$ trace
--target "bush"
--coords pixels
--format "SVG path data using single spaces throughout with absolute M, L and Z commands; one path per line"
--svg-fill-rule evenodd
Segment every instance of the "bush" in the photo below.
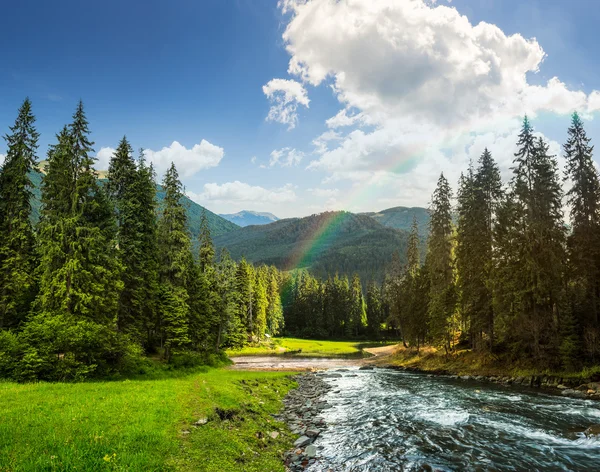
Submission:
M 22 332 L 15 335 L 7 331 L 0 333 L 0 375 L 19 381 L 48 380 L 53 381 L 79 381 L 91 378 L 103 377 L 116 373 L 132 373 L 139 369 L 143 361 L 141 348 L 133 343 L 125 336 L 111 328 L 88 320 L 75 321 L 70 316 L 41 314 L 34 317 L 26 324 Z

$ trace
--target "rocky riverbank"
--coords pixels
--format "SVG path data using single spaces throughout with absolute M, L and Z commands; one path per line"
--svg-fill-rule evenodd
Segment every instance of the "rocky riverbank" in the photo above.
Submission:
M 323 380 L 323 375 L 336 375 L 328 374 L 307 373 L 294 376 L 299 388 L 290 391 L 284 399 L 284 410 L 275 418 L 286 423 L 292 432 L 301 436 L 294 442 L 294 448 L 285 453 L 285 464 L 289 471 L 300 471 L 315 462 L 318 454 L 317 447 L 312 443 L 327 426 L 320 414 L 323 410 L 332 407 L 322 398 L 332 387 Z
M 584 381 L 555 376 L 537 375 L 517 377 L 505 376 L 463 375 L 457 375 L 449 371 L 441 369 L 435 370 L 427 370 L 412 366 L 380 365 L 380 367 L 422 373 L 431 376 L 444 376 L 465 381 L 476 381 L 493 383 L 505 385 L 518 385 L 535 388 L 547 389 L 555 393 L 560 393 L 561 395 L 576 398 L 584 398 L 596 400 L 600 400 L 600 382 L 596 381 L 591 381 L 597 379 L 587 379 L 590 381 Z

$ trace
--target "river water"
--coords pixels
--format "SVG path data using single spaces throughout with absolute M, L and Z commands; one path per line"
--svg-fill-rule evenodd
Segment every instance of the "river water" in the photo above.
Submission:
M 351 368 L 327 370 L 321 374 L 334 388 L 324 397 L 333 406 L 321 413 L 330 427 L 315 440 L 320 460 L 306 470 L 313 471 L 409 471 L 430 470 L 451 471 L 600 471 L 600 438 L 587 438 L 582 431 L 590 425 L 600 423 L 600 403 L 589 400 L 566 398 L 531 389 L 509 387 L 382 369 L 367 371 Z M 328 377 L 335 372 L 342 378 Z

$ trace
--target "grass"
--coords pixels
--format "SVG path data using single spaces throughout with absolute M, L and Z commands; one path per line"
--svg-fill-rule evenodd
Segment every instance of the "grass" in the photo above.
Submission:
M 163 379 L 96 382 L 73 384 L 38 383 L 34 384 L 0 383 L 0 471 L 104 471 L 137 470 L 152 471 L 175 470 L 217 471 L 284 471 L 280 455 L 291 446 L 293 438 L 286 428 L 270 416 L 280 408 L 280 400 L 294 384 L 287 374 L 276 372 L 246 372 L 221 369 L 207 369 L 201 372 Z M 209 419 L 206 425 L 194 427 L 193 423 L 203 417 Z M 276 440 L 269 437 L 272 430 L 280 433 Z
M 295 338 L 275 338 L 273 341 L 261 344 L 257 346 L 247 346 L 240 350 L 230 350 L 226 352 L 230 356 L 275 355 L 289 355 L 311 357 L 335 357 L 354 358 L 367 357 L 370 355 L 362 349 L 369 347 L 381 346 L 385 343 L 378 342 L 334 341 L 310 340 Z
M 392 357 L 386 359 L 384 363 L 404 367 L 411 367 L 430 372 L 443 371 L 458 375 L 464 375 L 496 377 L 526 377 L 543 375 L 571 380 L 577 382 L 585 383 L 592 377 L 600 375 L 600 366 L 589 367 L 581 370 L 568 372 L 559 370 L 537 368 L 530 362 L 521 361 L 517 362 L 511 360 L 506 357 L 495 355 L 486 355 L 468 350 L 460 350 L 448 356 L 432 347 L 421 348 L 419 352 L 399 346 Z

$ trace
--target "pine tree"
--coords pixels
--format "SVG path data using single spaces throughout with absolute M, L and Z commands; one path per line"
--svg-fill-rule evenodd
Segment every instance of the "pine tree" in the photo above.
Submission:
M 255 272 L 254 287 L 254 310 L 255 314 L 254 319 L 254 333 L 259 341 L 263 339 L 267 328 L 267 310 L 269 302 L 267 296 L 267 266 L 263 266 L 253 271 Z
M 42 191 L 42 215 L 40 231 L 40 288 L 38 308 L 44 313 L 61 313 L 78 318 L 84 318 L 108 326 L 114 323 L 119 293 L 122 287 L 120 280 L 121 265 L 113 256 L 116 248 L 116 229 L 111 207 L 104 191 L 99 187 L 93 167 L 94 158 L 88 154 L 92 151 L 87 120 L 80 102 L 73 117 L 73 123 L 58 135 L 58 143 L 50 149 L 46 176 L 43 180 Z
M 237 297 L 235 292 L 237 268 L 235 262 L 231 258 L 227 250 L 224 247 L 221 252 L 216 271 L 217 302 L 216 309 L 216 327 L 215 350 L 218 352 L 221 346 L 234 347 L 242 346 L 246 340 L 245 333 L 242 322 L 238 316 L 237 309 Z
M 170 360 L 173 353 L 186 349 L 190 342 L 189 333 L 189 312 L 187 287 L 189 282 L 191 262 L 191 242 L 187 227 L 187 215 L 186 210 L 182 203 L 183 193 L 183 188 L 173 162 L 165 175 L 162 183 L 165 193 L 161 217 L 158 223 L 158 244 L 160 259 L 160 311 L 162 316 L 160 323 L 166 360 Z
M 565 180 L 569 179 L 573 184 L 572 188 L 566 193 L 567 203 L 570 207 L 571 231 L 568 241 L 571 271 L 571 278 L 574 283 L 571 296 L 574 315 L 585 330 L 598 330 L 600 326 L 599 312 L 600 280 L 600 181 L 593 159 L 593 148 L 578 114 L 574 112 L 568 132 L 568 139 L 563 147 L 566 160 L 566 173 Z
M 118 245 L 118 255 L 123 268 L 122 276 L 123 288 L 120 295 L 117 316 L 117 328 L 122 331 L 130 333 L 137 339 L 141 340 L 143 328 L 143 298 L 146 294 L 143 288 L 145 275 L 139 266 L 143 256 L 142 251 L 142 236 L 139 232 L 140 226 L 138 220 L 143 213 L 138 197 L 136 185 L 138 177 L 136 165 L 133 156 L 133 150 L 127 139 L 123 137 L 110 161 L 108 176 L 107 190 L 116 210 L 116 217 L 118 229 L 117 239 Z
M 19 110 L 15 124 L 10 128 L 11 134 L 4 136 L 8 149 L 5 161 L 0 171 L 0 328 L 16 328 L 23 322 L 29 310 L 35 292 L 35 281 L 33 275 L 36 262 L 34 233 L 30 220 L 32 191 L 33 186 L 29 174 L 35 171 L 37 144 L 39 136 L 34 125 L 35 120 L 29 99 L 25 99 Z
M 203 210 L 201 219 L 199 239 L 198 237 L 200 247 L 199 254 L 199 261 L 202 272 L 206 272 L 210 268 L 214 268 L 215 251 L 211 235 L 208 219 L 206 214 L 206 210 Z
M 350 319 L 348 325 L 351 331 L 346 335 L 358 337 L 361 333 L 366 323 L 366 315 L 361 283 L 357 273 L 352 277 L 351 292 Z
M 416 215 L 413 215 L 413 219 L 410 232 L 408 241 L 407 254 L 407 271 L 411 276 L 415 276 L 420 266 L 420 258 L 419 241 L 418 224 L 417 220 Z
M 381 334 L 381 326 L 383 318 L 380 289 L 374 282 L 370 282 L 367 289 L 366 308 L 366 315 L 369 334 L 372 339 L 379 339 Z
M 457 233 L 457 245 L 456 256 L 459 290 L 459 296 L 464 326 L 469 331 L 472 345 L 477 350 L 491 349 L 493 344 L 494 320 L 490 282 L 492 265 L 493 229 L 496 210 L 501 196 L 501 183 L 499 171 L 489 151 L 485 149 L 479 160 L 479 165 L 475 173 L 470 166 L 467 176 L 462 176 L 459 187 L 458 202 L 459 223 Z
M 284 319 L 279 284 L 280 286 L 278 270 L 273 266 L 269 268 L 267 278 L 267 298 L 268 302 L 267 311 L 267 330 L 270 335 L 274 336 L 280 333 L 284 326 Z
M 134 199 L 137 203 L 138 207 L 136 219 L 138 240 L 138 258 L 137 265 L 142 276 L 138 290 L 140 306 L 141 323 L 146 336 L 144 343 L 146 349 L 150 351 L 154 350 L 157 344 L 158 299 L 159 287 L 159 259 L 157 233 L 157 214 L 156 181 L 154 170 L 152 166 L 146 164 L 143 150 L 140 150 L 134 184 Z
M 245 331 L 247 341 L 251 342 L 252 338 L 255 333 L 254 328 L 255 317 L 254 294 L 254 278 L 253 269 L 249 263 L 243 258 L 238 265 L 236 275 L 237 310 L 240 327 Z
M 519 138 L 518 151 L 515 155 L 514 177 L 512 183 L 512 196 L 508 207 L 513 213 L 503 215 L 502 223 L 513 233 L 505 233 L 503 237 L 514 242 L 508 255 L 500 254 L 502 266 L 512 262 L 517 267 L 511 267 L 511 274 L 507 273 L 505 268 L 499 268 L 509 280 L 504 282 L 504 287 L 516 287 L 515 297 L 511 304 L 518 307 L 507 327 L 508 336 L 519 342 L 514 346 L 528 349 L 540 360 L 553 356 L 551 349 L 557 345 L 559 319 L 564 308 L 564 267 L 565 255 L 564 248 L 565 232 L 562 217 L 562 193 L 557 172 L 556 158 L 548 154 L 548 145 L 540 138 L 535 140 L 530 122 L 525 117 Z
M 447 352 L 451 349 L 454 332 L 454 324 L 453 319 L 456 299 L 453 251 L 453 231 L 451 205 L 452 193 L 447 179 L 441 174 L 434 192 L 430 209 L 430 232 L 428 244 L 427 264 L 429 268 L 430 284 L 430 296 L 429 311 L 430 333 L 434 343 L 443 346 Z

